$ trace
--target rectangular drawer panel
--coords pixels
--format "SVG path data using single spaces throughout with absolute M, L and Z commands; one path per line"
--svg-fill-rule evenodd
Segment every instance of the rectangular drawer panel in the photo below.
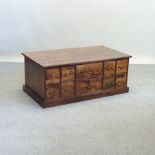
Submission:
M 104 62 L 104 78 L 114 77 L 115 73 L 115 61 L 108 61 Z
M 60 85 L 58 84 L 46 84 L 46 97 L 49 99 L 55 99 L 59 98 L 60 92 Z
M 62 82 L 64 82 L 73 81 L 74 79 L 74 67 L 70 66 L 72 67 L 62 67 L 62 74 L 61 72 L 62 76 Z
M 115 86 L 115 79 L 113 78 L 106 78 L 108 79 L 104 79 L 103 82 L 103 89 L 107 89 L 112 88 Z
M 46 84 L 55 83 L 59 83 L 60 81 L 60 69 L 58 68 L 55 68 L 51 69 L 46 69 Z
M 117 60 L 117 64 L 116 73 L 126 73 L 128 69 L 128 59 L 124 59 L 122 60 Z
M 101 76 L 102 74 L 102 61 L 101 63 L 97 63 L 87 64 L 81 65 L 77 65 L 77 73 L 76 74 L 78 79 L 84 78 L 85 79 L 91 78 L 94 77 Z
M 77 81 L 76 84 L 76 91 L 77 95 L 83 95 L 91 93 L 95 93 L 96 91 L 100 90 L 102 86 L 102 82 L 101 78 L 94 78 L 89 80 L 85 80 Z
M 65 82 L 67 83 L 62 83 L 62 87 L 61 90 L 62 90 L 61 94 L 63 98 L 67 98 L 75 96 L 74 95 L 74 82 Z
M 117 74 L 116 77 L 116 86 L 119 87 L 123 87 L 127 85 L 127 73 L 122 73 L 124 74 Z

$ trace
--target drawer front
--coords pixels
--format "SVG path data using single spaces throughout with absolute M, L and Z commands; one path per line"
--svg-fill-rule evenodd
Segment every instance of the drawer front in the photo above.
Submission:
M 97 63 L 87 64 L 81 65 L 77 65 L 77 69 L 76 74 L 77 78 L 79 79 L 83 78 L 86 79 L 94 77 L 101 76 L 102 74 L 102 61 L 101 63 Z
M 103 89 L 107 89 L 112 88 L 115 86 L 115 79 L 113 78 L 106 78 L 108 79 L 104 79 L 103 84 Z
M 104 62 L 104 78 L 114 77 L 115 73 L 115 61 L 108 61 Z
M 46 84 L 57 83 L 61 82 L 60 81 L 60 69 L 58 68 L 55 68 L 51 69 L 46 69 Z
M 49 99 L 55 99 L 59 98 L 60 92 L 60 85 L 58 84 L 46 84 L 46 97 Z
M 127 73 L 120 73 L 122 74 L 117 74 L 116 77 L 116 87 L 123 87 L 127 85 Z
M 74 79 L 74 67 L 62 67 L 62 74 L 61 72 L 62 76 L 62 82 L 64 82 L 73 81 Z
M 117 60 L 117 66 L 116 73 L 126 73 L 128 69 L 128 59 L 124 59 L 122 60 Z
M 76 84 L 76 91 L 77 95 L 83 95 L 91 93 L 95 93 L 97 91 L 101 89 L 102 84 L 102 80 L 99 78 L 95 78 L 90 80 L 77 81 Z
M 61 94 L 63 98 L 67 98 L 75 96 L 74 95 L 74 82 L 65 82 L 67 83 L 62 83 L 61 90 L 62 90 Z

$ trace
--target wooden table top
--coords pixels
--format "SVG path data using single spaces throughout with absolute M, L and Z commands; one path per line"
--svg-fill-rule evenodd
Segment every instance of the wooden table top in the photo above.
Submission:
M 70 65 L 81 64 L 86 63 L 103 61 L 108 60 L 123 58 L 127 58 L 131 57 L 130 55 L 120 52 L 117 51 L 103 46 L 92 46 L 88 47 L 72 48 L 65 49 L 51 50 L 46 51 L 28 52 L 22 53 L 24 56 L 32 60 L 43 67 L 46 68 L 58 66 Z

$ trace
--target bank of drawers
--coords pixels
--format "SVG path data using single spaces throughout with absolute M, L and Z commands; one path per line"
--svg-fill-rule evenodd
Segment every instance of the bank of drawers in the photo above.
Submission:
M 76 95 L 83 95 L 91 93 L 95 93 L 96 91 L 101 90 L 102 86 L 102 69 L 103 63 L 101 62 L 97 63 L 96 63 L 81 65 L 77 65 L 76 72 Z
M 114 61 L 106 61 L 105 63 L 104 61 L 104 66 L 103 71 L 104 75 L 103 76 L 103 89 L 113 88 L 115 85 L 115 68 L 116 62 Z
M 46 91 L 46 97 L 51 99 L 66 98 L 72 98 L 70 97 L 85 95 L 90 93 L 94 93 L 101 90 L 114 88 L 115 87 L 122 87 L 126 86 L 128 66 L 128 59 L 124 59 L 122 60 L 115 60 L 103 62 L 87 64 L 73 66 L 57 68 L 46 69 L 46 73 L 45 71 L 46 77 L 45 83 Z
M 128 59 L 124 59 L 122 60 L 117 60 L 116 76 L 116 87 L 123 87 L 127 85 L 127 79 L 128 65 Z
M 47 69 L 46 72 L 46 96 L 47 98 L 51 98 L 55 99 L 60 98 L 60 93 L 61 95 L 61 97 L 66 98 L 75 96 L 74 95 L 74 75 L 75 70 L 73 66 L 68 66 L 70 67 L 55 68 L 51 69 Z

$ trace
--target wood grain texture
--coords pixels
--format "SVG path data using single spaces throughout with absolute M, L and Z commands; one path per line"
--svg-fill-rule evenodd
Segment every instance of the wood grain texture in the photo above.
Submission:
M 75 102 L 82 100 L 90 99 L 98 97 L 111 95 L 126 92 L 128 92 L 129 89 L 127 85 L 128 70 L 129 60 L 130 56 L 123 54 L 115 52 L 117 51 L 98 46 L 100 47 L 82 48 L 72 49 L 63 50 L 59 52 L 50 53 L 50 57 L 51 56 L 58 59 L 51 59 L 47 54 L 51 51 L 38 53 L 27 54 L 31 57 L 31 59 L 25 56 L 25 84 L 23 88 L 25 92 L 26 92 L 36 100 L 42 107 L 46 107 L 59 105 L 68 103 Z M 59 65 L 53 66 L 54 62 L 59 60 L 63 60 Z M 84 58 L 83 55 L 86 56 L 85 54 L 89 55 L 87 61 L 79 61 Z M 79 63 L 76 62 L 70 65 L 70 60 L 74 60 L 77 59 Z M 47 62 L 48 65 L 43 65 L 40 61 L 45 63 L 45 55 Z M 68 64 L 64 65 L 64 59 L 68 61 Z M 95 58 L 101 58 L 102 56 L 103 60 L 99 61 Z M 36 59 L 30 60 L 34 57 L 38 59 L 35 63 Z M 92 61 L 91 56 L 95 56 Z M 71 53 L 72 50 L 76 52 L 71 54 Z M 105 53 L 105 49 L 109 51 Z M 81 51 L 85 52 L 82 55 Z M 108 57 L 104 56 L 108 54 Z M 50 63 L 47 61 L 50 60 Z
M 102 79 L 100 78 L 91 78 L 93 79 L 85 80 L 77 80 L 76 85 L 76 89 L 77 95 L 82 95 L 94 93 L 99 90 L 101 90 L 102 86 Z
M 112 77 L 104 79 L 103 89 L 107 89 L 112 88 L 115 86 L 115 81 L 114 77 Z
M 81 101 L 93 99 L 101 97 L 114 95 L 123 93 L 127 93 L 129 90 L 129 88 L 128 87 L 116 88 L 111 89 L 107 89 L 104 91 L 103 91 L 96 93 L 92 94 L 88 94 L 81 96 L 76 96 L 73 98 L 68 98 L 64 99 L 54 100 L 51 101 L 50 99 L 44 100 L 40 98 L 41 97 L 37 95 L 33 90 L 28 87 L 24 85 L 23 88 L 24 91 L 28 94 L 40 105 L 44 108 L 53 107 L 60 105 L 69 104 L 69 103 L 73 103 Z
M 127 80 L 127 73 L 122 73 L 124 74 L 117 74 L 116 81 L 116 86 L 118 87 L 122 87 L 126 86 Z
M 96 63 L 81 65 L 77 65 L 77 69 L 76 74 L 77 79 L 85 79 L 92 78 L 100 76 L 102 76 L 102 63 L 100 62 L 101 63 Z
M 62 94 L 61 92 L 62 96 L 60 97 L 65 98 L 70 98 L 74 96 L 74 82 L 65 82 L 67 83 L 62 83 L 62 89 L 61 87 L 62 90 Z
M 42 98 L 45 98 L 45 94 L 44 91 L 45 93 L 44 80 L 45 82 L 44 70 L 43 68 L 39 66 L 35 63 L 29 59 L 27 58 L 25 58 L 25 85 L 27 85 L 29 87 Z
M 46 98 L 53 100 L 54 99 L 58 99 L 60 96 L 60 84 L 46 84 Z
M 74 79 L 74 66 L 71 66 L 67 67 L 63 67 L 61 68 L 62 72 L 61 79 L 62 82 L 67 82 L 75 80 Z
M 104 63 L 104 78 L 110 78 L 114 77 L 115 73 L 115 61 L 107 61 L 105 62 Z
M 128 59 L 124 59 L 122 60 L 117 60 L 117 66 L 116 73 L 124 73 L 125 72 L 126 73 L 128 69 Z
M 60 81 L 60 69 L 58 68 L 54 68 L 50 69 L 46 69 L 46 84 L 55 83 L 59 83 Z
M 26 57 L 27 57 L 35 62 L 39 65 L 44 67 L 45 68 L 49 68 L 59 66 L 73 65 L 80 64 L 84 64 L 92 62 L 97 62 L 111 60 L 123 58 L 127 58 L 131 57 L 130 55 L 120 52 L 117 51 L 110 48 L 108 48 L 104 46 L 92 46 L 88 47 L 74 48 L 64 49 L 54 50 L 34 52 L 27 52 L 21 53 Z

